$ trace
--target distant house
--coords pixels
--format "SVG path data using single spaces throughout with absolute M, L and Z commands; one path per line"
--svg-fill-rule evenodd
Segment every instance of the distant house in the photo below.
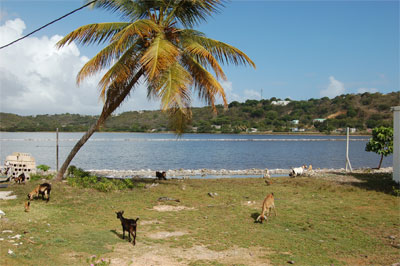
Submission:
M 274 105 L 285 106 L 289 104 L 291 102 L 289 101 L 284 101 L 280 100 L 278 101 L 272 101 L 271 104 Z
M 355 128 L 349 128 L 349 131 L 350 133 L 354 133 L 358 130 Z
M 322 123 L 327 119 L 321 118 L 316 118 L 318 119 L 313 119 L 313 123 L 317 122 Z
M 298 132 L 299 130 L 297 127 L 295 128 L 291 128 L 291 131 L 294 132 Z
M 212 125 L 210 126 L 216 129 L 221 129 L 221 125 Z
M 299 124 L 299 120 L 292 120 L 291 123 L 295 125 Z

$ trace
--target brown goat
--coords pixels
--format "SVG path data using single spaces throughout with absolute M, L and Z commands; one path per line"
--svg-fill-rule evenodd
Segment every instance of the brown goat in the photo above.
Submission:
M 30 201 L 26 201 L 25 204 L 25 212 L 29 212 L 30 206 Z
M 274 194 L 272 193 L 267 195 L 263 202 L 262 208 L 262 212 L 258 217 L 256 220 L 256 221 L 260 221 L 262 224 L 263 220 L 269 221 L 268 220 L 267 216 L 270 216 L 271 210 L 272 209 L 274 209 L 275 216 L 277 215 L 274 202 Z
M 24 183 L 26 178 L 24 173 L 21 173 L 18 177 L 14 178 L 15 183 L 18 184 L 16 183 L 20 184 L 22 184 L 20 183 L 26 184 Z
M 35 197 L 39 197 L 39 195 L 42 195 L 42 199 L 44 200 L 46 195 L 47 201 L 48 202 L 50 198 L 51 186 L 49 183 L 45 183 L 38 185 L 33 191 L 28 194 L 28 200 L 32 200 Z

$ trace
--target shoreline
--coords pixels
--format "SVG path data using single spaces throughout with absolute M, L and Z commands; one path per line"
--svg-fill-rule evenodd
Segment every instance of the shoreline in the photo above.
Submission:
M 172 178 L 183 179 L 190 178 L 226 178 L 230 176 L 235 177 L 262 177 L 265 172 L 265 169 L 254 169 L 235 170 L 219 169 L 220 170 L 210 169 L 173 169 L 165 170 L 168 179 Z M 101 169 L 89 169 L 88 172 L 94 175 L 111 178 L 155 178 L 155 172 L 160 170 L 145 169 L 137 170 L 123 170 Z M 335 168 L 325 168 L 321 169 L 317 168 L 309 172 L 306 170 L 304 175 L 333 174 L 341 174 L 346 173 L 345 168 L 333 169 Z M 364 168 L 354 169 L 351 173 L 389 173 L 393 172 L 393 167 L 386 167 L 379 169 Z M 272 177 L 285 176 L 289 176 L 290 169 L 268 169 L 269 173 Z

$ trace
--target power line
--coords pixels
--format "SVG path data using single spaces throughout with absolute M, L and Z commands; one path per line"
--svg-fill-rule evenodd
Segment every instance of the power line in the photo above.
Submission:
M 22 37 L 9 43 L 5 45 L 0 47 L 0 49 L 6 48 L 7 47 L 17 42 L 22 40 L 48 26 L 70 15 L 92 4 L 96 2 L 98 0 L 94 0 L 90 2 L 60 17 L 52 21 L 37 29 Z

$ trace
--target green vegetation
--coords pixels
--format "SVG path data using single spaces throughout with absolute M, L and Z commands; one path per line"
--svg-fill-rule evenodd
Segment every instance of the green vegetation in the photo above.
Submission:
M 43 172 L 47 172 L 50 168 L 51 167 L 46 165 L 40 164 L 42 165 L 38 165 L 36 168 L 43 171 Z
M 92 263 L 127 265 L 133 261 L 140 266 L 146 262 L 169 262 L 173 265 L 259 265 L 263 263 L 274 265 L 286 265 L 288 261 L 294 261 L 296 265 L 389 265 L 400 260 L 399 248 L 400 240 L 398 207 L 400 203 L 400 198 L 395 196 L 393 188 L 400 189 L 392 182 L 390 174 L 354 174 L 333 176 L 340 179 L 348 178 L 346 183 L 338 183 L 319 178 L 273 178 L 272 186 L 266 186 L 262 178 L 201 180 L 169 180 L 147 189 L 136 184 L 132 189 L 111 191 L 107 193 L 100 192 L 92 188 L 73 187 L 63 182 L 53 182 L 50 203 L 38 199 L 31 202 L 30 212 L 23 212 L 26 195 L 40 182 L 29 182 L 24 186 L 15 185 L 10 187 L 18 197 L 14 200 L 0 201 L 0 208 L 7 214 L 0 221 L 1 230 L 12 230 L 12 233 L 1 233 L 0 265 L 88 265 Z M 133 246 L 122 238 L 121 222 L 116 219 L 115 211 L 124 210 L 127 218 L 139 217 L 137 245 Z M 278 217 L 272 216 L 267 223 L 261 224 L 253 222 L 260 212 L 263 199 L 270 191 L 275 193 Z M 158 198 L 164 196 L 180 199 L 180 202 L 157 202 Z M 158 211 L 160 207 L 187 208 L 179 211 Z M 208 197 L 207 192 L 216 192 L 218 197 Z M 141 183 L 154 181 L 148 179 L 132 181 Z M 19 240 L 8 238 L 18 234 L 22 235 Z M 9 249 L 15 253 L 8 254 Z
M 372 131 L 372 137 L 366 145 L 366 146 L 365 150 L 369 152 L 374 152 L 381 155 L 381 158 L 378 166 L 377 169 L 380 169 L 383 159 L 384 155 L 385 157 L 393 153 L 393 128 L 389 127 L 385 127 L 381 126 L 382 127 L 374 128 Z
M 274 98 L 267 100 L 249 100 L 243 103 L 235 102 L 230 102 L 228 110 L 224 110 L 223 106 L 217 106 L 218 114 L 213 114 L 210 107 L 192 108 L 192 119 L 186 132 L 211 133 L 242 133 L 248 131 L 252 128 L 256 128 L 260 132 L 287 132 L 294 128 L 303 129 L 307 132 L 318 132 L 331 133 L 347 127 L 356 128 L 358 132 L 366 132 L 367 128 L 382 126 L 390 127 L 393 123 L 393 115 L 389 107 L 400 105 L 400 91 L 387 94 L 371 93 L 341 95 L 331 99 L 325 97 L 321 99 L 311 99 L 303 101 L 292 101 L 286 106 L 271 105 L 271 100 L 278 100 Z M 80 131 L 87 130 L 97 117 L 73 115 L 68 114 L 62 115 L 52 115 L 23 117 L 15 115 L 0 113 L 0 131 L 54 131 L 58 128 L 62 131 Z M 166 114 L 159 111 L 133 111 L 111 116 L 100 130 L 104 132 L 163 132 L 172 130 Z M 322 122 L 314 122 L 318 118 L 327 119 Z M 78 126 L 78 122 L 83 120 L 88 122 Z M 298 125 L 293 124 L 292 120 L 300 120 Z

